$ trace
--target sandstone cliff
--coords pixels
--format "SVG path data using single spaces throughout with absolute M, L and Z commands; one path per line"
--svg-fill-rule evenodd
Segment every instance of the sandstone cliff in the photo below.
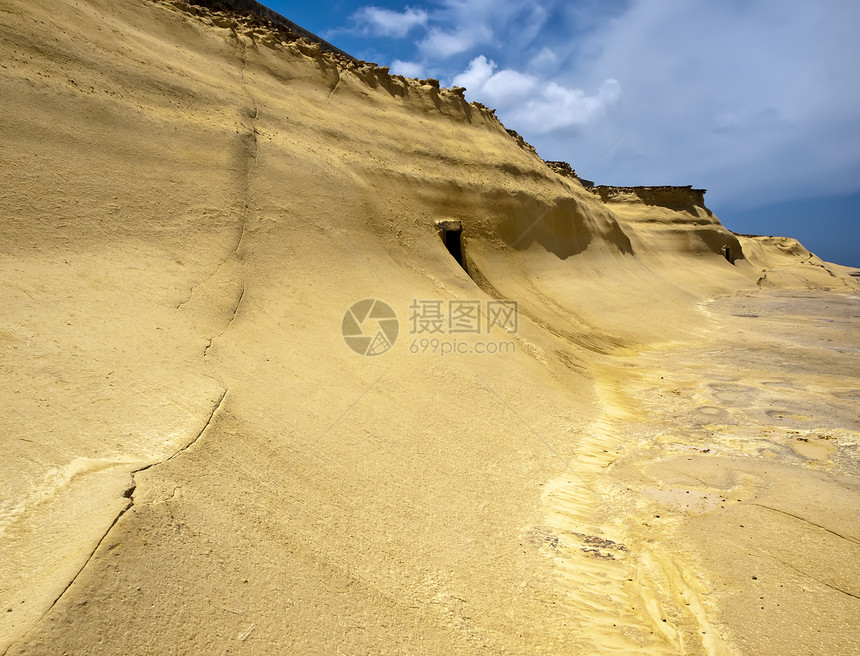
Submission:
M 0 467 L 0 652 L 9 653 L 480 653 L 721 653 L 749 634 L 706 602 L 706 570 L 694 569 L 688 551 L 667 556 L 641 526 L 643 509 L 626 503 L 603 471 L 636 445 L 609 424 L 636 413 L 633 401 L 621 402 L 622 359 L 658 350 L 717 323 L 701 305 L 720 295 L 771 288 L 857 291 L 848 271 L 819 261 L 798 245 L 771 239 L 738 237 L 723 228 L 695 189 L 587 187 L 552 168 L 510 134 L 490 110 L 431 80 L 405 79 L 254 18 L 178 2 L 142 0 L 6 0 L 0 8 L 2 221 L 0 249 L 5 314 L 0 321 L 4 459 Z M 415 300 L 489 302 L 509 299 L 519 303 L 518 330 L 488 329 L 482 339 L 513 344 L 506 356 L 443 358 L 409 348 L 433 335 L 409 332 Z M 359 357 L 346 346 L 340 330 L 346 309 L 365 297 L 383 299 L 400 318 L 400 341 L 382 357 Z M 440 220 L 460 229 L 460 263 L 439 237 Z M 852 611 L 836 604 L 836 622 Z

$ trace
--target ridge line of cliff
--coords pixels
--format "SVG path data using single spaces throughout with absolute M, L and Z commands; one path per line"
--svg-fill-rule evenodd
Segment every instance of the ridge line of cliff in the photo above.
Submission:
M 319 45 L 323 49 L 354 61 L 355 57 L 338 48 L 320 37 L 305 29 L 278 13 L 255 0 L 185 0 L 188 4 L 204 7 L 211 10 L 219 11 L 227 11 L 247 15 L 252 15 L 280 26 L 286 28 L 300 38 L 304 38 Z

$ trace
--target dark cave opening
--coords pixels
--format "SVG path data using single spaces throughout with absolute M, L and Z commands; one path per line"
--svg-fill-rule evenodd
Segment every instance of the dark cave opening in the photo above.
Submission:
M 462 241 L 461 242 L 462 232 L 459 230 L 450 230 L 445 232 L 445 243 L 446 247 L 453 257 L 463 266 Z
M 446 248 L 463 269 L 468 272 L 464 256 L 462 240 L 462 224 L 458 221 L 440 221 L 438 224 L 441 237 Z

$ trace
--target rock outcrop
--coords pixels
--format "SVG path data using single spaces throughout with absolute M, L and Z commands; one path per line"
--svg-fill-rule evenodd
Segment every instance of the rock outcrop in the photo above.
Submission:
M 641 186 L 625 187 L 598 185 L 593 190 L 605 202 L 613 203 L 636 202 L 664 207 L 669 209 L 690 211 L 697 207 L 707 210 L 704 201 L 705 189 L 693 189 L 692 185 L 682 186 Z

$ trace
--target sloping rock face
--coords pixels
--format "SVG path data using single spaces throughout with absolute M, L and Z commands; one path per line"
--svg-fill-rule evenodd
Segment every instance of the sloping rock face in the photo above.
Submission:
M 639 406 L 623 381 L 649 376 L 638 357 L 727 332 L 708 299 L 745 290 L 858 291 L 849 273 L 779 241 L 735 237 L 696 198 L 688 203 L 642 193 L 592 193 L 521 145 L 489 110 L 430 80 L 406 80 L 252 18 L 179 2 L 84 0 L 6 0 L 0 8 L 0 103 L 3 308 L 0 324 L 4 455 L 0 473 L 0 652 L 11 654 L 320 653 L 718 653 L 751 644 L 754 629 L 724 610 L 741 607 L 737 598 L 708 593 L 712 580 L 727 580 L 745 604 L 760 596 L 742 587 L 748 572 L 715 569 L 737 542 L 719 543 L 705 563 L 697 536 L 726 526 L 693 522 L 679 509 L 672 524 L 649 525 L 652 501 L 626 499 L 629 480 L 644 488 L 634 453 L 664 406 Z M 858 588 L 836 582 L 816 597 L 833 618 L 829 643 L 807 632 L 788 646 L 845 648 L 853 609 L 841 599 Z M 756 467 L 735 476 L 730 455 L 716 469 L 689 473 L 729 494 L 739 480 L 750 504 Z M 856 481 L 844 465 L 841 498 L 833 494 L 831 535 L 850 535 Z M 440 237 L 440 221 L 459 235 L 460 263 Z M 817 499 L 830 499 L 829 472 L 815 470 Z M 652 471 L 666 481 L 686 463 Z M 840 450 L 857 428 L 845 425 Z M 855 547 L 839 542 L 841 560 Z

